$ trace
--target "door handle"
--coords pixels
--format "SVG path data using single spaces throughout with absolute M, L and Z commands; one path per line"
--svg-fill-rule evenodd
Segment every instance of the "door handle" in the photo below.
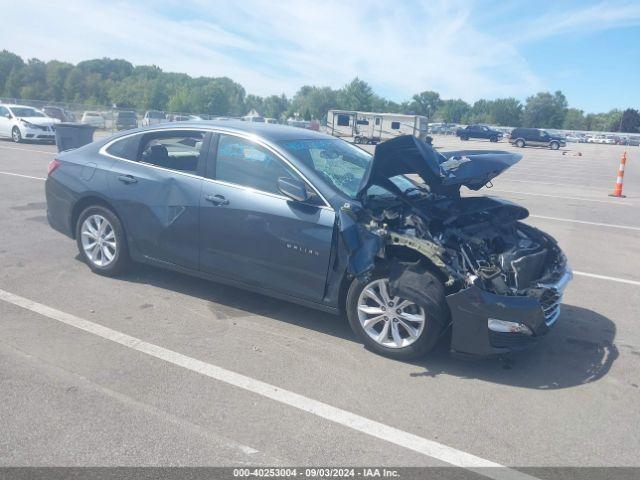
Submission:
M 137 183 L 137 179 L 131 175 L 120 175 L 118 178 L 118 180 L 126 184 L 133 184 Z
M 205 195 L 205 200 L 212 203 L 217 206 L 224 206 L 229 204 L 230 202 L 222 195 Z

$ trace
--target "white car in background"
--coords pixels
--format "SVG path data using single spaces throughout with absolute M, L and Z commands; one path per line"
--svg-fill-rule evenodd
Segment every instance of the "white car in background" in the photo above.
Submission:
M 146 111 L 142 120 L 142 126 L 147 126 L 165 123 L 168 121 L 165 112 L 156 110 L 150 110 Z
M 47 116 L 44 112 L 29 106 L 6 104 L 0 104 L 0 137 L 6 137 L 11 138 L 14 142 L 19 143 L 25 140 L 55 142 L 55 125 L 59 120 Z
M 106 126 L 106 121 L 104 117 L 99 112 L 95 111 L 85 111 L 81 119 L 81 123 L 93 126 L 100 129 L 104 129 Z

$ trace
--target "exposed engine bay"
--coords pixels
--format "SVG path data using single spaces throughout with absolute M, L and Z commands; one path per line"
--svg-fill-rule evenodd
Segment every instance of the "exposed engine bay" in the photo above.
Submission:
M 520 154 L 498 151 L 474 151 L 440 152 L 411 136 L 402 136 L 380 144 L 358 190 L 358 203 L 345 203 L 338 213 L 338 225 L 347 252 L 347 272 L 366 281 L 368 276 L 387 270 L 391 294 L 427 306 L 436 295 L 442 297 L 436 308 L 444 308 L 452 328 L 451 350 L 476 355 L 493 355 L 524 348 L 546 333 L 559 317 L 563 291 L 572 276 L 564 255 L 552 237 L 522 222 L 528 215 L 528 210 L 513 203 L 489 197 L 469 196 L 461 198 L 460 187 L 477 190 L 489 185 L 492 179 L 522 159 Z M 442 285 L 444 290 L 432 289 L 427 273 Z
M 472 286 L 500 295 L 528 295 L 527 290 L 541 284 L 557 281 L 567 267 L 565 257 L 552 237 L 519 221 L 528 216 L 528 210 L 513 203 L 488 197 L 460 197 L 460 186 L 478 191 L 495 177 L 518 162 L 522 155 L 499 151 L 465 151 L 442 153 L 410 136 L 403 136 L 380 144 L 360 188 L 358 196 L 361 206 L 356 209 L 347 203 L 341 213 L 342 232 L 350 228 L 352 233 L 343 237 L 351 254 L 350 270 L 353 275 L 373 268 L 372 253 L 385 257 L 401 256 L 407 249 L 418 253 L 440 271 L 450 293 Z M 413 187 L 400 186 L 394 179 L 401 178 L 411 181 Z
M 484 197 L 452 198 L 434 199 L 428 195 L 408 205 L 402 202 L 369 201 L 361 219 L 367 231 L 380 238 L 382 247 L 378 256 L 404 256 L 407 250 L 416 252 L 438 269 L 446 279 L 445 284 L 451 292 L 474 285 L 498 295 L 526 295 L 540 283 L 550 283 L 561 275 L 565 267 L 565 258 L 552 237 L 519 221 L 528 215 L 526 209 L 513 204 Z

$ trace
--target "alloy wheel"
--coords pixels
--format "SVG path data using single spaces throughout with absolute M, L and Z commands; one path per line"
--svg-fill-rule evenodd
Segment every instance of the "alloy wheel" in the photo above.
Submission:
M 390 297 L 388 279 L 384 278 L 371 281 L 360 293 L 357 304 L 357 311 L 360 324 L 367 335 L 380 345 L 389 348 L 404 348 L 414 343 L 421 335 L 425 327 L 426 317 L 424 309 L 413 302 L 398 296 Z
M 107 266 L 113 262 L 116 256 L 118 246 L 116 240 L 115 232 L 113 227 L 107 219 L 101 215 L 95 214 L 87 217 L 84 221 L 81 228 L 81 241 L 84 252 L 87 257 L 94 265 L 102 268 Z

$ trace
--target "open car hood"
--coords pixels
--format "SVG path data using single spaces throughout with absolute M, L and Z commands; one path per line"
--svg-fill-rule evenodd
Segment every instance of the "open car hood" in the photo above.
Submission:
M 358 192 L 358 198 L 363 198 L 370 186 L 377 185 L 388 188 L 392 191 L 398 190 L 389 179 L 399 175 L 413 174 L 419 176 L 430 188 L 433 192 L 443 194 L 456 194 L 462 185 L 476 191 L 488 182 L 521 159 L 523 155 L 501 151 L 468 151 L 440 152 L 412 135 L 404 135 L 384 142 L 378 145 L 373 158 L 364 176 Z

